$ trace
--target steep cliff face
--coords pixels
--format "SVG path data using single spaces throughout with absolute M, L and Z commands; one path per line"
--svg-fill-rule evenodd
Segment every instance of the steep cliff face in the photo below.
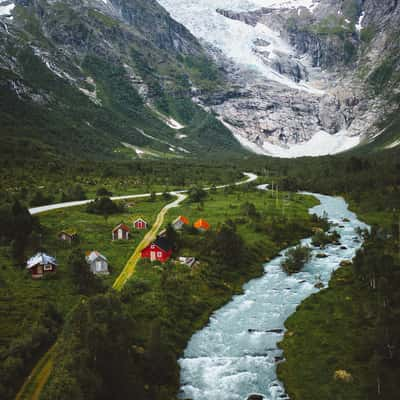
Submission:
M 205 89 L 222 84 L 217 69 L 209 59 L 197 39 L 182 25 L 177 22 L 154 0 L 18 0 L 14 2 L 2 0 L 0 4 L 0 93 L 1 142 L 12 152 L 18 152 L 24 141 L 36 152 L 38 147 L 43 151 L 73 156 L 98 157 L 114 157 L 159 156 L 178 157 L 218 152 L 241 153 L 242 149 L 229 131 L 211 115 L 207 114 L 191 100 L 192 85 Z
M 197 99 L 200 103 L 219 114 L 220 118 L 235 134 L 242 143 L 258 152 L 283 156 L 317 155 L 339 152 L 370 140 L 382 130 L 382 121 L 395 110 L 399 102 L 393 97 L 399 86 L 397 77 L 399 54 L 398 46 L 399 6 L 397 1 L 345 0 L 239 1 L 200 1 L 199 5 L 190 0 L 160 0 L 177 20 L 187 25 L 196 36 L 208 42 L 215 59 L 224 71 L 231 86 L 225 91 L 201 94 Z

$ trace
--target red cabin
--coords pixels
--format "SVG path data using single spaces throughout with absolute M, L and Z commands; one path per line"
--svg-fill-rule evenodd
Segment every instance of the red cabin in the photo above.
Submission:
M 166 238 L 162 237 L 158 237 L 154 242 L 144 249 L 143 249 L 141 253 L 141 257 L 145 259 L 150 259 L 151 262 L 158 261 L 163 263 L 169 260 L 172 254 L 172 247 Z
M 140 230 L 144 230 L 148 228 L 148 224 L 143 218 L 139 218 L 133 222 L 133 225 L 135 229 Z
M 129 238 L 130 228 L 126 225 L 122 223 L 113 229 L 112 234 L 112 240 L 129 240 Z

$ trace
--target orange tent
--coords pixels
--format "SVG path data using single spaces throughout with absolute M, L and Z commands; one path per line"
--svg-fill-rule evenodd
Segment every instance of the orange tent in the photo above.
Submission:
M 203 230 L 205 231 L 210 229 L 210 225 L 207 221 L 203 219 L 199 219 L 199 220 L 195 222 L 194 226 L 196 229 Z

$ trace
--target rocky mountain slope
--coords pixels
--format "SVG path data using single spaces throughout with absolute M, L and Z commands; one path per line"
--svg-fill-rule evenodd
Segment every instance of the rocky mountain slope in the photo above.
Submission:
M 396 112 L 399 106 L 400 51 L 399 46 L 400 6 L 397 0 L 264 0 L 200 0 L 160 0 L 173 17 L 188 27 L 193 34 L 204 42 L 231 84 L 227 88 L 199 94 L 196 99 L 204 107 L 216 113 L 242 143 L 256 152 L 287 157 L 336 153 L 375 140 L 379 135 L 380 148 L 399 145 L 398 136 Z
M 338 153 L 361 144 L 369 144 L 365 149 L 397 147 L 400 143 L 398 110 L 400 85 L 399 48 L 400 4 L 394 0 L 195 0 L 0 0 L 0 135 L 5 154 L 14 160 L 25 159 L 27 153 L 35 157 L 83 156 L 97 158 L 172 157 L 245 154 L 243 146 L 259 153 L 287 157 Z
M 177 22 L 154 0 L 0 0 L 0 138 L 3 155 L 15 160 L 64 156 L 75 157 L 109 158 L 202 156 L 209 154 L 243 154 L 244 150 L 225 127 L 212 115 L 207 113 L 191 99 L 193 85 L 203 91 L 215 90 L 223 82 L 217 69 L 208 57 L 196 38 L 183 26 Z

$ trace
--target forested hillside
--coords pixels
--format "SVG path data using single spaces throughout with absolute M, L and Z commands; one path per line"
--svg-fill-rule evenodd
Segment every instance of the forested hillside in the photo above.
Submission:
M 16 1 L 12 19 L 2 18 L 0 25 L 0 117 L 1 121 L 0 138 L 4 157 L 13 162 L 22 157 L 31 159 L 88 158 L 95 159 L 116 158 L 128 159 L 144 157 L 169 158 L 198 155 L 207 156 L 212 153 L 238 154 L 244 151 L 224 126 L 192 101 L 193 90 L 200 91 L 223 84 L 219 72 L 195 38 L 181 25 L 174 21 L 156 1 L 121 1 L 105 2 L 96 0 L 82 2 L 66 1 L 22 0 Z

